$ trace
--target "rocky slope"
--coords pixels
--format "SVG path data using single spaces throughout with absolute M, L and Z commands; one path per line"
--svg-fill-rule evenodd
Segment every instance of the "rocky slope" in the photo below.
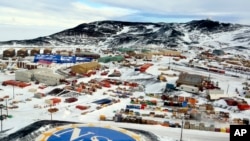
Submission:
M 15 45 L 30 46 L 85 46 L 108 47 L 126 47 L 155 46 L 153 45 L 164 47 L 179 47 L 196 45 L 197 46 L 208 46 L 214 48 L 228 48 L 235 47 L 248 48 L 250 45 L 250 26 L 235 24 L 225 23 L 221 23 L 217 21 L 205 20 L 198 20 L 196 21 L 192 21 L 185 23 L 148 23 L 116 21 L 100 21 L 88 23 L 84 23 L 70 29 L 67 29 L 58 33 L 53 34 L 49 36 L 41 37 L 29 40 L 14 40 L 10 41 L 0 42 L 0 45 L 9 46 Z

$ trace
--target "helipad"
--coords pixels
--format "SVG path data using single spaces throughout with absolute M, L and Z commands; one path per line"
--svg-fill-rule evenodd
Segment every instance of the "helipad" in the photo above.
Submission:
M 51 129 L 50 130 L 43 133 L 35 140 L 38 141 L 140 141 L 142 140 L 140 136 L 130 131 L 123 129 L 115 127 L 107 126 L 99 126 L 88 124 L 69 124 L 71 125 L 62 126 Z

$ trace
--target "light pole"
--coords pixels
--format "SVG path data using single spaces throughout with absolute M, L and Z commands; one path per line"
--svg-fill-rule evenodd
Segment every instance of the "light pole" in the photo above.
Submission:
M 229 96 L 228 92 L 229 88 L 229 84 L 228 84 L 226 92 L 227 95 Z
M 182 118 L 181 130 L 180 141 L 184 141 L 182 139 L 183 130 L 184 120 L 184 115 Z
M 13 101 L 15 99 L 14 86 L 13 84 Z
M 1 116 L 0 114 L 1 126 L 1 131 L 2 133 L 3 126 L 3 122 L 4 118 L 2 114 L 2 108 L 5 106 L 2 104 L 0 104 Z
M 6 97 L 6 114 L 8 117 L 8 99 Z

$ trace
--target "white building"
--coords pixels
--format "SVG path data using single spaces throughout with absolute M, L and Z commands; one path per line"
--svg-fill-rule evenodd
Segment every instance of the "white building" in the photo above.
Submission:
M 58 74 L 54 74 L 53 71 L 54 70 L 48 69 L 35 69 L 33 74 L 34 75 L 34 79 L 40 82 L 41 83 L 43 83 L 47 85 L 56 85 L 60 84 L 60 79 L 64 79 L 64 76 Z
M 27 82 L 34 81 L 38 81 L 47 85 L 56 85 L 60 84 L 60 79 L 64 79 L 64 76 L 57 74 L 54 73 L 52 69 L 46 68 L 40 68 L 38 69 L 28 70 L 16 71 L 15 76 L 15 80 L 17 80 Z
M 15 72 L 15 80 L 21 81 L 28 82 L 32 81 L 32 77 L 33 75 L 31 71 L 23 70 L 19 70 Z
M 213 100 L 218 100 L 218 99 L 230 97 L 229 95 L 225 94 L 224 95 L 224 90 L 216 89 L 212 89 L 214 90 L 206 90 L 206 93 L 208 97 L 208 99 Z

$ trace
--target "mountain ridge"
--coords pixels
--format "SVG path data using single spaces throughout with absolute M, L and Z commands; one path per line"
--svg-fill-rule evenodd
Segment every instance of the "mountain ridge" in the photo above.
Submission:
M 195 45 L 201 46 L 205 46 L 208 44 L 213 44 L 214 47 L 226 47 L 239 46 L 248 47 L 250 44 L 250 26 L 237 24 L 227 23 L 222 23 L 218 21 L 214 21 L 205 19 L 207 20 L 194 20 L 189 22 L 183 23 L 165 23 L 161 22 L 157 23 L 149 22 L 140 22 L 118 21 L 107 20 L 103 21 L 98 21 L 87 23 L 83 23 L 71 28 L 46 36 L 25 40 L 12 40 L 8 41 L 0 42 L 0 46 L 11 46 L 15 45 L 30 46 L 84 46 L 109 47 L 127 47 L 150 46 L 175 47 Z

